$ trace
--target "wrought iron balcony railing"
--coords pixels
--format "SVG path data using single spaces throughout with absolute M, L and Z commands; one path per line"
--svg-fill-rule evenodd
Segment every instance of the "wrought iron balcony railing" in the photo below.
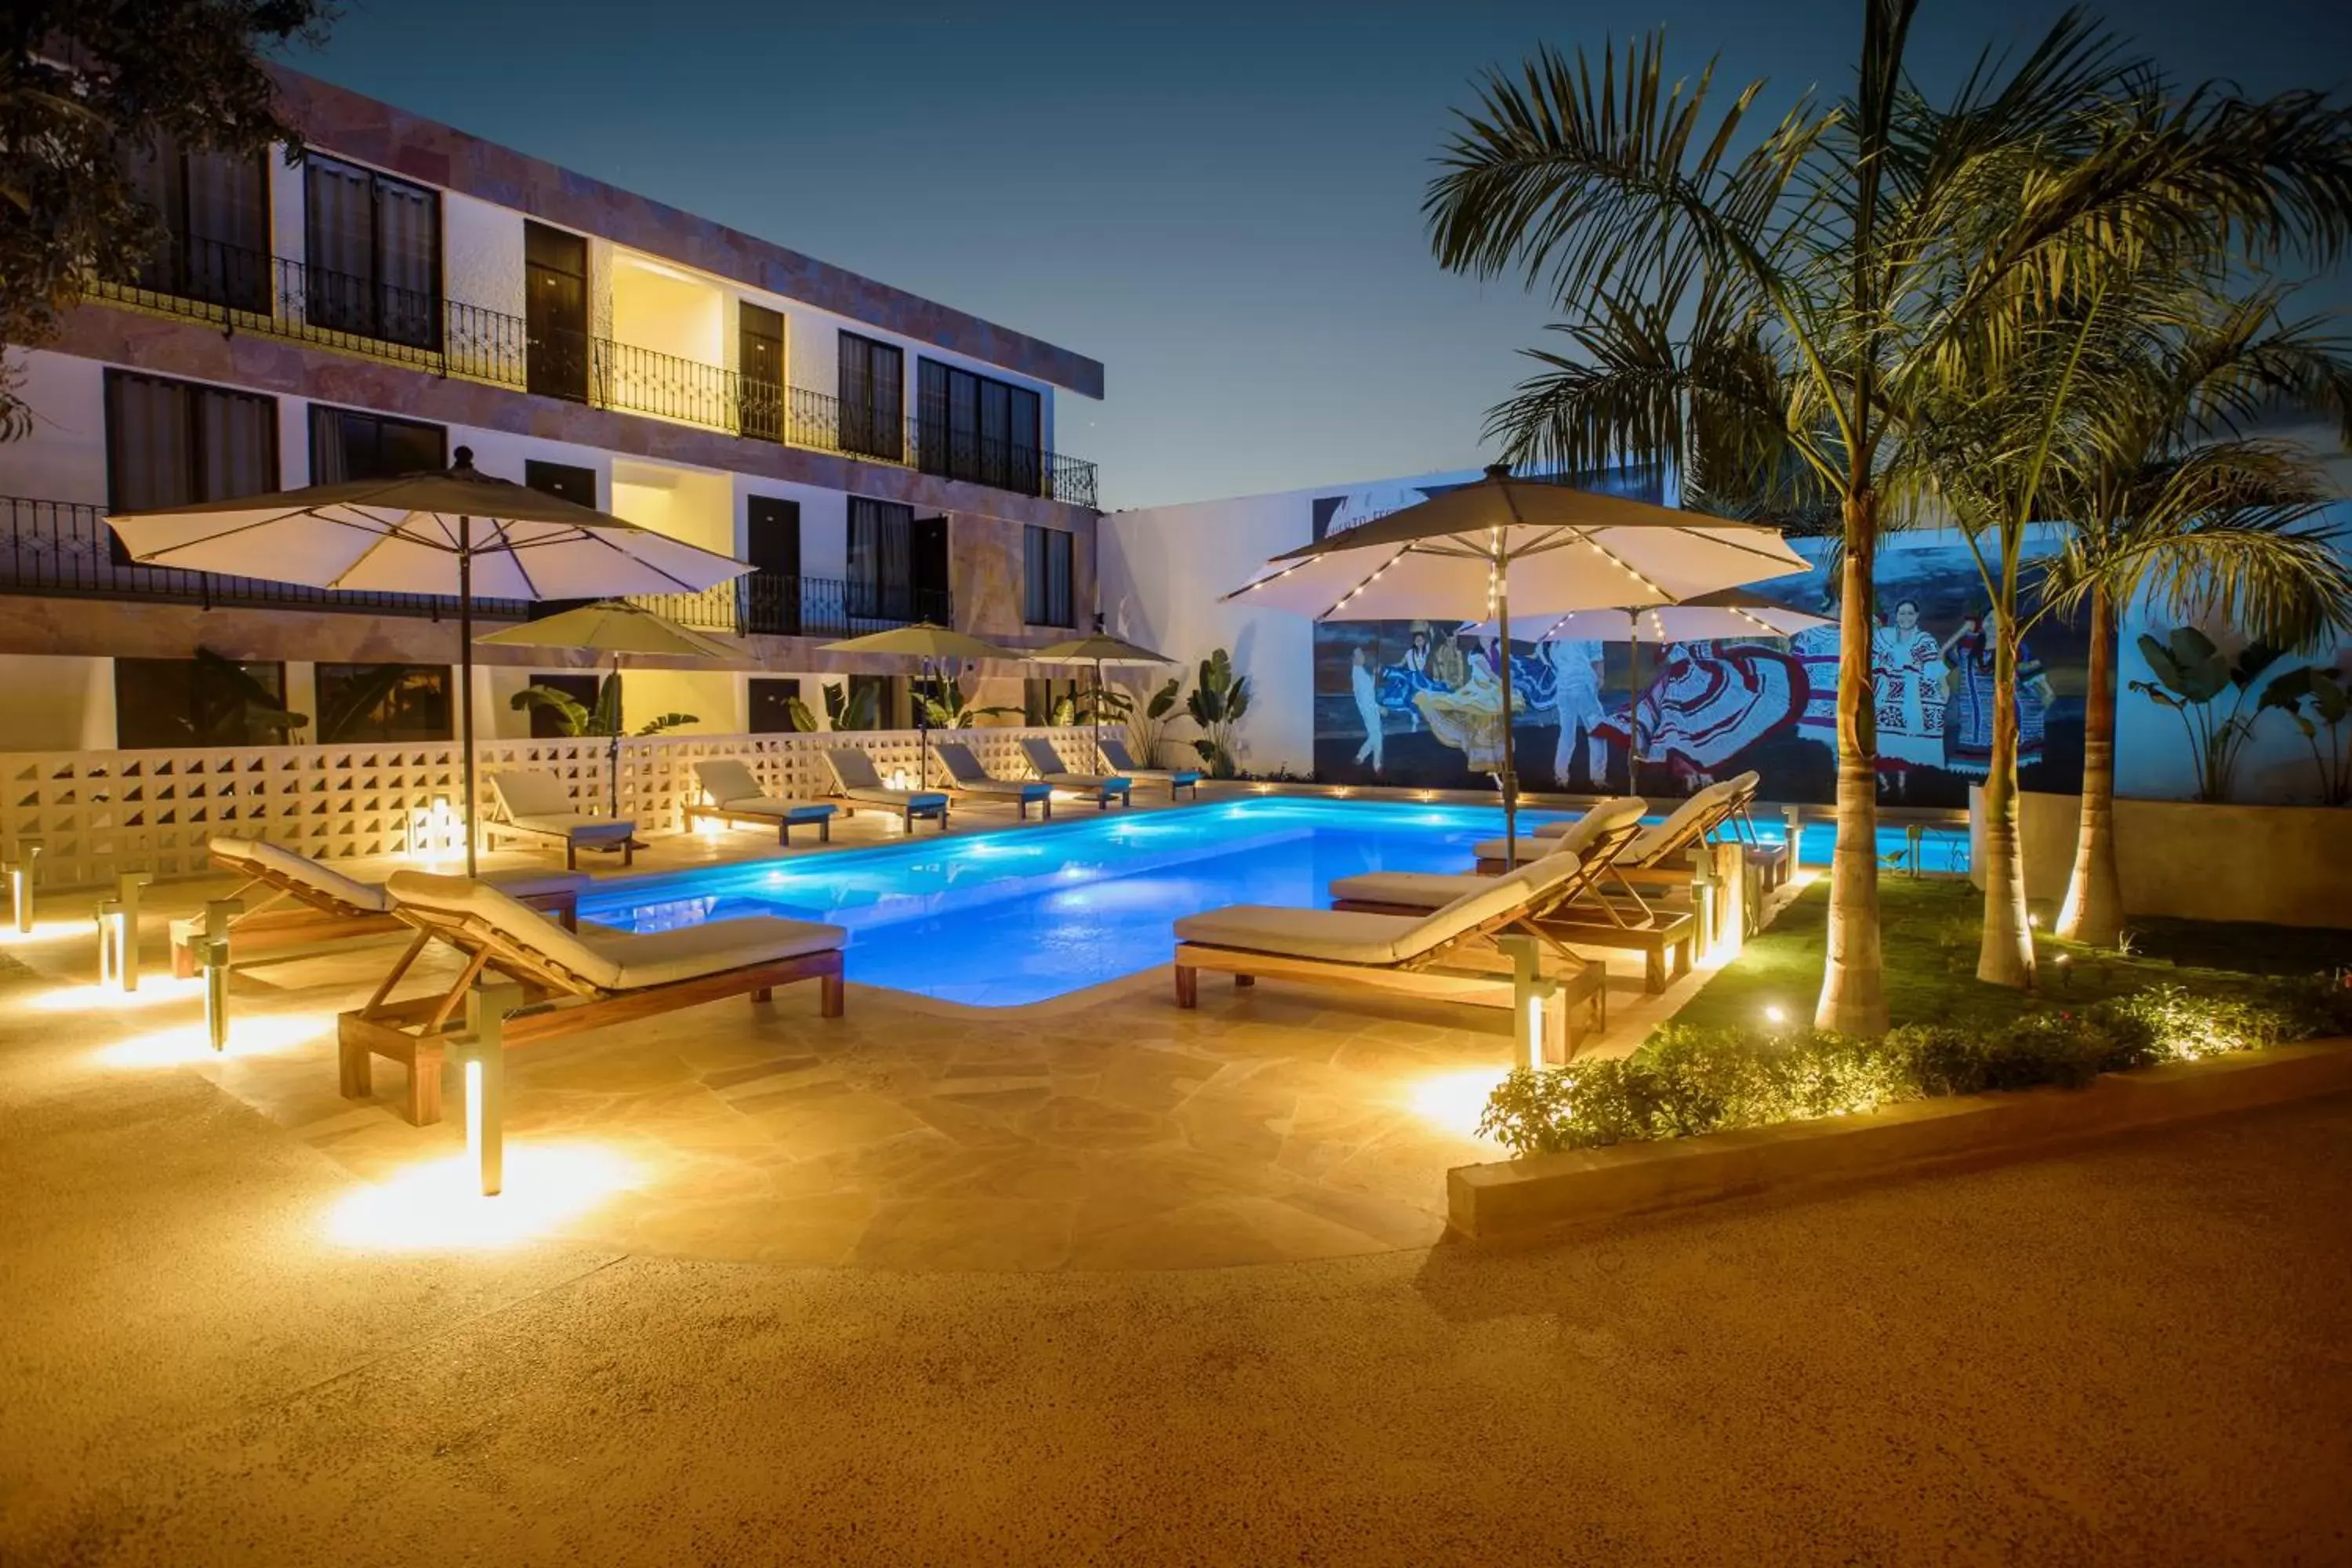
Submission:
M 0 496 L 0 595 L 155 600 L 202 605 L 243 605 L 440 617 L 456 616 L 455 596 L 334 591 L 214 573 L 140 564 L 126 557 L 98 505 Z M 736 635 L 846 637 L 925 619 L 951 623 L 950 596 L 906 587 L 758 572 L 699 594 L 639 595 L 634 601 L 690 626 Z M 521 600 L 477 598 L 476 614 L 494 618 L 524 619 L 533 607 Z
M 742 437 L 915 468 L 925 473 L 1092 508 L 1099 496 L 1095 465 L 1035 446 L 954 429 L 945 420 L 895 416 L 842 403 L 836 396 L 604 338 L 559 331 L 530 332 L 522 317 L 307 266 L 301 262 L 209 241 L 184 239 L 152 259 L 132 283 L 93 283 L 98 299 L 275 337 L 307 342 L 461 377 L 729 432 Z
M 97 505 L 0 496 L 0 593 L 44 596 L 159 600 L 212 606 L 235 605 L 441 617 L 457 614 L 456 596 L 337 591 L 206 572 L 142 564 L 130 560 Z M 521 601 L 476 599 L 478 614 L 520 619 L 526 608 Z

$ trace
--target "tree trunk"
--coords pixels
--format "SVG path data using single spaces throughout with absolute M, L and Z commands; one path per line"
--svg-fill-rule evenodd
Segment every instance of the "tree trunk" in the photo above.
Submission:
M 2104 591 L 2095 589 L 2091 600 L 2083 776 L 2076 853 L 2056 932 L 2066 940 L 2104 947 L 2113 947 L 2120 937 L 2124 915 L 2114 828 L 2116 627 L 2114 608 Z
M 2019 738 L 2018 640 L 2013 614 L 2002 613 L 1993 637 L 1994 658 L 1992 749 L 1983 795 L 1983 868 L 1985 879 L 1982 929 L 1977 979 L 2021 990 L 2033 988 L 2035 962 L 2019 840 L 2017 762 Z
M 1883 980 L 1877 879 L 1874 696 L 1871 672 L 1877 497 L 1864 487 L 1849 494 L 1843 507 L 1844 546 L 1841 581 L 1836 821 L 1825 971 L 1815 1014 L 1815 1026 L 1853 1036 L 1883 1035 L 1890 1023 Z

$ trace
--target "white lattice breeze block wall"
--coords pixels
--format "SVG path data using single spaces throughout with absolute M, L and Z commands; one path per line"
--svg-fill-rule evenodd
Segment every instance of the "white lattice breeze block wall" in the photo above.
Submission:
M 426 847 L 411 839 L 439 799 L 454 810 L 462 794 L 462 754 L 454 742 L 399 744 L 0 753 L 0 844 L 12 858 L 26 837 L 42 841 L 41 883 L 55 888 L 102 885 L 124 871 L 145 871 L 162 879 L 208 871 L 208 845 L 215 836 L 262 838 L 322 859 L 405 854 Z M 742 759 L 780 796 L 819 797 L 830 788 L 820 750 L 848 743 L 867 750 L 880 773 L 919 772 L 920 735 L 907 731 L 625 738 L 619 751 L 620 810 L 650 834 L 681 828 L 682 807 L 699 795 L 693 763 L 713 758 Z M 578 810 L 598 816 L 608 808 L 611 742 L 605 738 L 478 742 L 478 822 L 490 816 L 490 774 L 509 769 L 548 772 L 565 779 Z M 1019 742 L 1031 735 L 1050 738 L 1073 770 L 1092 766 L 1090 731 L 1073 727 L 930 732 L 969 743 L 990 772 L 1013 778 L 1031 773 Z

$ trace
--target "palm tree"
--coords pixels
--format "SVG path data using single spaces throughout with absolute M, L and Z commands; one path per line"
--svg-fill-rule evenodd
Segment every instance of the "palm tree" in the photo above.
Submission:
M 1916 0 L 1867 0 L 1855 95 L 1832 107 L 1804 98 L 1743 154 L 1733 152 L 1763 83 L 1752 82 L 1707 123 L 1713 70 L 1668 85 L 1660 36 L 1602 56 L 1597 82 L 1589 60 L 1543 51 L 1517 75 L 1489 73 L 1424 200 L 1436 256 L 1444 266 L 1489 277 L 1517 268 L 1562 303 L 1570 353 L 1538 356 L 1547 368 L 1489 417 L 1509 455 L 1581 469 L 1630 459 L 1680 464 L 1686 491 L 1722 510 L 1838 509 L 1841 549 L 1837 816 L 1828 959 L 1815 1022 L 1853 1034 L 1886 1027 L 1877 919 L 1874 739 L 1869 661 L 1873 578 L 1880 532 L 1909 513 L 1901 450 L 1956 374 L 1998 348 L 2061 282 L 2087 282 L 2130 247 L 2199 231 L 2252 254 L 2294 241 L 2330 254 L 2352 225 L 2352 127 L 2343 110 L 2310 93 L 2252 103 L 2207 89 L 2168 101 L 2161 79 L 2076 13 L 2063 18 L 2011 70 L 1986 57 L 1940 107 L 1906 79 L 1903 54 Z
M 2147 594 L 2177 616 L 2210 613 L 2263 642 L 2292 647 L 2352 624 L 2352 577 L 2330 534 L 2307 525 L 2330 491 L 2308 451 L 2247 433 L 2290 409 L 2328 416 L 2344 440 L 2352 441 L 2352 362 L 2315 321 L 2285 318 L 2284 291 L 2267 286 L 2205 309 L 2124 362 L 2105 367 L 2095 395 L 2106 417 L 2095 454 L 2051 487 L 2050 510 L 2069 527 L 2068 542 L 2044 580 L 2042 614 L 2089 610 L 2084 778 L 2075 857 L 2056 930 L 2063 938 L 2104 946 L 2118 940 L 2123 916 L 2114 833 L 2114 763 L 2119 610 Z

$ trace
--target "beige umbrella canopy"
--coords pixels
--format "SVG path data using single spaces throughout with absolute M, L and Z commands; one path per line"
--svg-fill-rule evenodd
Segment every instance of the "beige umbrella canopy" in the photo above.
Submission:
M 1513 609 L 1556 616 L 1573 611 L 1669 603 L 1809 567 L 1775 531 L 1509 474 L 1508 465 L 1494 465 L 1481 479 L 1275 558 L 1265 574 L 1224 597 L 1328 618 L 1494 620 L 1507 647 Z M 1500 660 L 1502 741 L 1498 785 L 1504 799 L 1507 841 L 1515 841 L 1517 782 L 1512 755 L 1510 660 Z
M 461 732 L 468 876 L 474 872 L 476 855 L 472 692 L 472 605 L 476 595 L 530 600 L 586 598 L 637 593 L 700 592 L 751 570 L 750 565 L 527 487 L 478 473 L 469 448 L 460 446 L 450 469 L 331 484 L 143 512 L 110 514 L 108 521 L 135 562 L 347 590 L 448 595 L 458 599 Z
M 1798 610 L 1736 587 L 1666 605 L 1573 611 L 1551 620 L 1533 641 L 1625 642 L 1632 646 L 1633 658 L 1629 673 L 1633 701 L 1628 716 L 1627 790 L 1633 794 L 1640 740 L 1638 662 L 1640 644 L 1766 637 L 1784 638 L 1809 629 L 1834 625 L 1831 618 Z M 1496 637 L 1496 625 L 1490 620 L 1463 629 L 1485 639 Z
M 1022 655 L 953 629 L 923 622 L 827 644 L 823 651 L 894 657 L 919 660 L 926 680 L 936 663 L 979 659 L 1017 660 Z M 919 788 L 928 783 L 928 709 L 918 702 L 919 755 Z
M 475 640 L 479 645 L 581 648 L 614 654 L 613 680 L 619 682 L 621 658 L 627 654 L 707 658 L 732 658 L 736 650 L 643 607 L 622 601 L 603 601 L 488 634 Z M 612 816 L 619 813 L 617 781 L 621 707 L 616 684 L 608 758 Z
M 1098 631 L 1085 637 L 1071 639 L 1030 652 L 1028 658 L 1033 663 L 1063 665 L 1091 664 L 1094 673 L 1093 731 L 1097 736 L 1097 767 L 1108 771 L 1098 741 L 1103 668 L 1105 665 L 1166 665 L 1179 662 L 1171 657 Z

